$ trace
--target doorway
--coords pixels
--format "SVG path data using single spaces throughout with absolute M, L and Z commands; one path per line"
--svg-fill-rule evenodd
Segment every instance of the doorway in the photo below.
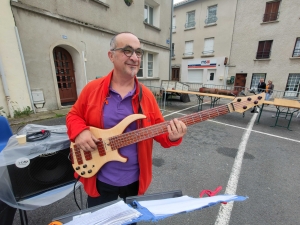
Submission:
M 53 54 L 55 67 L 57 83 L 60 97 L 61 105 L 63 106 L 70 105 L 74 104 L 77 99 L 75 76 L 72 58 L 68 51 L 60 47 L 56 47 L 53 51 Z
M 247 74 L 236 74 L 234 86 L 234 90 L 238 91 L 239 92 L 243 91 L 245 89 Z
M 179 76 L 180 68 L 172 68 L 172 76 L 171 80 L 174 81 L 179 81 Z

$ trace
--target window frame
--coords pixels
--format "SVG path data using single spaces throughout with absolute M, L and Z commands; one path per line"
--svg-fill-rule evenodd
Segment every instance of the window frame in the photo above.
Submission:
M 269 1 L 271 2 L 266 2 L 265 8 L 265 12 L 263 16 L 263 22 L 270 22 L 277 21 L 279 16 L 279 12 L 280 4 L 281 1 Z
M 218 5 L 211 5 L 213 6 L 208 6 L 207 9 L 207 15 L 205 20 L 205 24 L 207 25 L 216 23 L 217 19 L 218 19 L 217 16 L 217 11 Z M 215 15 L 211 17 L 209 14 L 210 14 L 209 11 L 210 7 L 211 9 L 212 7 L 216 7 L 215 14 Z M 209 18 L 215 18 L 213 19 L 209 20 L 211 19 Z
M 209 37 L 211 38 L 205 38 L 204 41 L 203 49 L 202 54 L 205 55 L 210 55 L 214 53 L 214 41 L 215 43 L 214 37 Z M 210 50 L 206 50 L 206 46 L 207 46 L 206 44 L 208 40 L 212 40 L 213 45 L 212 43 L 212 49 Z
M 297 37 L 296 40 L 293 51 L 292 57 L 300 57 L 300 37 Z
M 182 54 L 185 56 L 190 56 L 194 55 L 193 49 L 194 45 L 194 40 L 189 40 L 191 41 L 185 41 L 185 47 L 184 51 L 186 51 Z M 190 42 L 192 47 L 191 48 L 191 52 L 187 52 L 187 46 L 188 42 L 189 44 Z
M 271 51 L 273 44 L 273 40 L 263 40 L 265 41 L 260 41 L 258 42 L 258 46 L 256 54 L 256 59 L 270 59 L 271 55 Z
M 186 13 L 186 19 L 185 28 L 188 29 L 195 28 L 195 23 L 196 25 L 195 18 L 195 10 L 193 10 Z M 193 21 L 189 21 L 189 15 L 192 15 L 193 12 L 194 16 Z
M 151 6 L 145 3 L 144 3 L 144 22 L 145 22 L 153 26 L 154 26 L 154 7 Z M 150 18 L 149 13 L 150 15 L 150 11 L 149 8 L 153 9 L 152 10 L 152 18 Z M 145 18 L 146 17 L 145 12 L 146 14 L 145 9 L 147 12 L 147 18 Z M 148 21 L 150 20 L 152 19 L 152 21 Z M 147 10 L 146 8 L 147 6 Z

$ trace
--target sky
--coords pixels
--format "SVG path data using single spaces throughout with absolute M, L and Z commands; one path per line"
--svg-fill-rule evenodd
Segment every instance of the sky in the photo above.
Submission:
M 175 4 L 182 1 L 184 0 L 173 0 L 173 4 Z

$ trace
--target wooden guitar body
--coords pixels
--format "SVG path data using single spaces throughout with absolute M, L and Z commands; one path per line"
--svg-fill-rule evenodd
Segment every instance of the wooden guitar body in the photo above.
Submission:
M 142 114 L 133 114 L 123 119 L 119 124 L 114 127 L 110 129 L 101 129 L 94 127 L 90 127 L 91 132 L 99 141 L 98 145 L 97 143 L 98 148 L 91 152 L 86 152 L 79 149 L 76 146 L 72 141 L 71 143 L 70 150 L 70 154 L 73 168 L 80 176 L 88 178 L 96 174 L 102 166 L 106 163 L 110 161 L 115 161 L 126 162 L 127 158 L 120 155 L 118 149 L 114 149 L 112 144 L 110 142 L 110 138 L 118 135 L 122 134 L 128 125 L 137 120 L 146 118 L 146 116 Z

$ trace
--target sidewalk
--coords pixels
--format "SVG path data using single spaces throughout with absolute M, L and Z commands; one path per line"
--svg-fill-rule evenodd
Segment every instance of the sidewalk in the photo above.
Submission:
M 8 118 L 8 120 L 11 126 L 14 125 L 24 124 L 35 121 L 43 120 L 53 118 L 63 117 L 64 116 L 69 112 L 70 108 L 64 108 L 62 109 L 57 110 L 42 112 L 34 113 L 28 116 L 21 117 L 15 118 Z

